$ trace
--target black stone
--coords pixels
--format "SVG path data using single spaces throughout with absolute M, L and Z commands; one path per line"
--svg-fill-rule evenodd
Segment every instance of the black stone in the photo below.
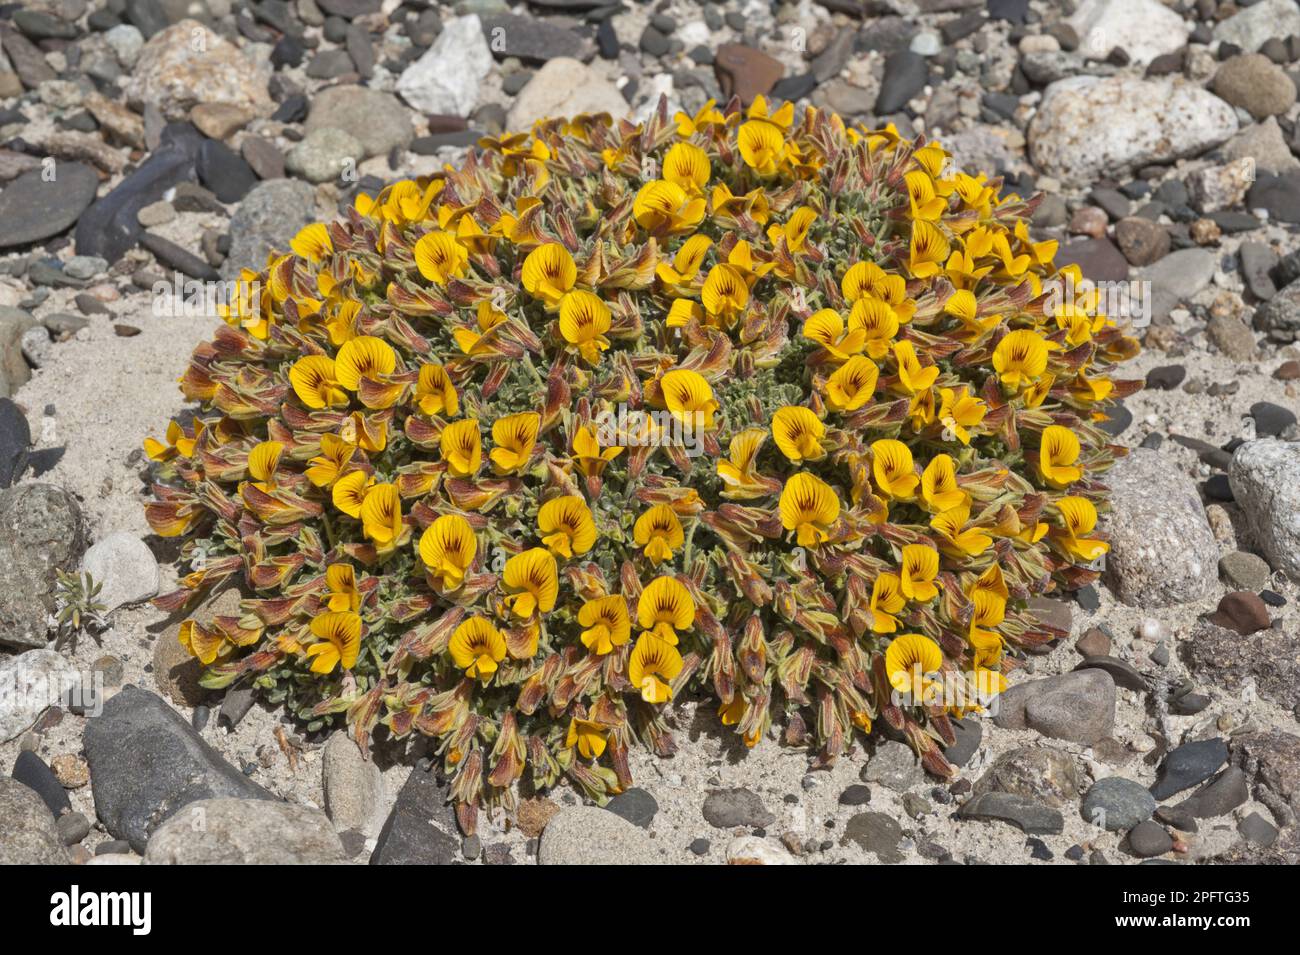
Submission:
M 150 834 L 164 821 L 196 800 L 221 797 L 272 799 L 276 797 L 248 779 L 219 755 L 158 695 L 129 684 L 105 703 L 100 717 L 87 720 L 82 742 L 89 765 L 96 813 L 112 835 L 127 840 L 135 851 L 143 852 Z
M 196 170 L 200 182 L 207 188 L 223 203 L 237 203 L 258 183 L 258 178 L 247 162 L 237 153 L 221 142 L 208 139 L 203 142 L 197 159 Z
M 456 862 L 460 845 L 453 811 L 447 803 L 447 789 L 439 783 L 432 772 L 417 767 L 413 770 L 399 794 L 393 809 L 380 832 L 376 846 L 369 860 L 371 865 L 447 865 Z
M 1146 386 L 1151 389 L 1162 390 L 1172 390 L 1178 387 L 1185 380 L 1187 372 L 1185 367 L 1181 365 L 1166 365 L 1151 369 L 1146 376 Z
M 10 487 L 23 473 L 28 466 L 31 442 L 30 428 L 26 416 L 9 397 L 0 397 L 0 489 Z
M 78 220 L 75 238 L 78 254 L 97 255 L 113 264 L 140 239 L 143 229 L 136 218 L 140 209 L 162 198 L 166 192 L 184 182 L 196 180 L 195 166 L 203 138 L 189 123 L 173 123 L 164 128 L 159 146 L 137 170 L 129 175 L 111 192 L 88 208 Z
M 247 686 L 232 688 L 227 691 L 222 701 L 217 720 L 219 726 L 225 726 L 232 729 L 238 725 L 250 710 L 255 700 L 255 694 L 253 689 Z
M 605 808 L 631 823 L 642 828 L 648 828 L 659 809 L 657 802 L 651 794 L 642 788 L 634 787 L 612 798 Z
M 929 65 L 926 58 L 906 48 L 889 55 L 886 62 L 879 92 L 875 105 L 875 113 L 880 114 L 893 113 L 903 108 L 907 102 L 919 93 L 929 80 Z
M 1163 801 L 1176 794 L 1199 784 L 1215 773 L 1228 761 L 1228 748 L 1224 739 L 1217 737 L 1211 739 L 1192 742 L 1179 746 L 1168 753 L 1161 767 L 1158 782 L 1149 789 L 1158 801 Z
M 1269 402 L 1256 402 L 1251 407 L 1250 412 L 1255 422 L 1256 434 L 1260 436 L 1278 436 L 1297 423 L 1296 414 L 1290 410 Z
M 218 272 L 203 259 L 157 233 L 145 232 L 140 238 L 140 245 L 153 253 L 160 263 L 178 271 L 187 276 L 205 281 L 217 281 L 220 277 Z
M 71 803 L 66 791 L 53 772 L 34 752 L 24 750 L 19 753 L 13 768 L 12 778 L 35 791 L 56 818 L 64 812 L 70 812 L 72 808 Z
M 817 77 L 810 72 L 801 75 L 784 77 L 773 86 L 771 96 L 775 99 L 791 101 L 796 101 L 809 95 L 818 86 Z

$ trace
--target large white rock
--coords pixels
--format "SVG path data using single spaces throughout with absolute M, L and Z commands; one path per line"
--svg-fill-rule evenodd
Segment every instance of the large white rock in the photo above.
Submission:
M 621 94 L 597 72 L 577 60 L 558 56 L 550 60 L 540 69 L 520 92 L 507 117 L 507 128 L 511 131 L 528 131 L 536 120 L 544 118 L 570 117 L 583 113 L 608 113 L 616 119 L 625 115 L 629 108 Z
M 1139 79 L 1131 77 L 1106 77 L 1077 76 L 1051 83 L 1028 130 L 1032 160 L 1040 171 L 1074 185 L 1085 185 L 1104 175 L 1119 176 L 1141 165 L 1197 155 L 1231 137 L 1238 129 L 1234 108 L 1204 89 L 1181 81 Z
M 1211 592 L 1217 581 L 1218 549 L 1195 483 L 1185 474 L 1173 467 L 1169 458 L 1154 450 L 1138 447 L 1117 462 L 1101 479 L 1111 488 L 1111 510 L 1103 524 L 1110 535 L 1110 550 L 1105 559 L 1104 581 L 1126 605 L 1154 608 L 1196 600 Z
M 1235 500 L 1242 509 L 1259 546 L 1272 567 L 1283 571 L 1294 580 L 1300 581 L 1300 445 L 1269 438 L 1245 442 L 1234 451 L 1229 477 Z
M 77 672 L 70 662 L 53 649 L 33 649 L 0 662 L 0 742 L 8 741 L 26 730 L 52 705 L 59 703 L 65 692 L 78 686 Z
M 140 603 L 157 595 L 160 584 L 160 574 L 157 562 L 152 552 L 140 538 L 128 532 L 120 531 L 108 535 L 88 549 L 82 560 L 82 572 L 90 574 L 93 583 L 102 585 L 97 600 L 110 612 L 122 606 Z
M 417 60 L 405 69 L 397 82 L 396 90 L 407 103 L 424 113 L 468 116 L 477 104 L 481 81 L 491 70 L 493 59 L 478 16 L 473 14 L 449 20 L 435 43 Z
M 1145 65 L 1158 56 L 1178 50 L 1185 44 L 1190 31 L 1190 25 L 1170 8 L 1154 0 L 1083 0 L 1075 14 L 1068 21 L 1078 34 L 1080 51 L 1093 59 L 1105 59 L 1114 47 L 1121 47 L 1136 65 Z
M 1257 51 L 1264 42 L 1274 36 L 1281 38 L 1300 33 L 1300 8 L 1294 0 L 1262 0 L 1262 2 L 1246 7 L 1214 27 L 1213 36 L 1215 40 L 1231 43 L 1249 52 Z

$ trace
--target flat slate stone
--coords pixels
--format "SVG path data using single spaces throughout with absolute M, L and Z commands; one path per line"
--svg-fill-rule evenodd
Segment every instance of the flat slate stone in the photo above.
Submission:
M 26 245 L 58 235 L 72 226 L 94 199 L 99 182 L 98 177 L 91 167 L 78 163 L 59 162 L 54 165 L 54 179 L 46 181 L 43 169 L 35 169 L 23 174 L 9 184 L 0 195 L 0 249 Z
M 1178 793 L 1201 783 L 1219 770 L 1228 761 L 1228 748 L 1225 740 L 1220 737 L 1183 744 L 1168 752 L 1162 765 L 1157 783 L 1151 787 L 1151 794 L 1156 800 L 1163 801 Z
M 1042 803 L 1016 794 L 995 791 L 982 794 L 970 800 L 958 812 L 958 818 L 988 821 L 1002 821 L 1013 825 L 1030 835 L 1057 834 L 1063 832 L 1064 822 L 1060 812 Z
M 447 803 L 447 789 L 439 784 L 433 773 L 418 767 L 413 770 L 399 794 L 393 809 L 382 829 L 370 860 L 370 865 L 450 865 L 457 859 L 460 845 L 453 809 Z
M 135 851 L 142 853 L 152 832 L 167 819 L 197 800 L 227 796 L 250 799 L 272 799 L 276 798 L 223 759 L 190 725 L 155 693 L 128 684 L 104 705 L 102 716 L 87 721 L 83 742 L 90 769 L 96 812 L 112 835 L 127 840 Z

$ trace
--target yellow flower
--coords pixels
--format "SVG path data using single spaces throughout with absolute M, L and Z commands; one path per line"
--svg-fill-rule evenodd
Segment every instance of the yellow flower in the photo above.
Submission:
M 573 442 L 574 463 L 583 474 L 589 476 L 600 476 L 608 464 L 626 450 L 618 446 L 601 449 L 598 442 L 595 428 L 590 425 L 582 425 L 575 431 Z
M 354 470 L 336 479 L 332 489 L 332 501 L 336 508 L 353 518 L 359 518 L 365 497 L 374 479 L 364 471 Z
M 939 273 L 942 269 L 941 264 L 947 260 L 950 248 L 948 240 L 941 229 L 932 223 L 922 220 L 917 220 L 912 223 L 912 233 L 910 243 L 908 267 L 910 274 L 915 278 L 929 278 Z
M 571 717 L 566 736 L 565 746 L 569 748 L 576 746 L 581 757 L 588 760 L 599 758 L 605 750 L 609 733 L 609 728 L 598 722 Z
M 826 455 L 821 442 L 826 430 L 824 424 L 811 409 L 801 406 L 787 406 L 779 409 L 772 418 L 772 432 L 775 442 L 784 455 L 792 462 L 817 461 Z
M 1065 496 L 1055 502 L 1064 526 L 1051 529 L 1051 538 L 1069 555 L 1085 562 L 1092 562 L 1110 549 L 1106 542 L 1084 537 L 1095 529 L 1097 518 L 1095 507 L 1089 499 L 1077 496 Z
M 869 261 L 860 261 L 849 267 L 841 281 L 841 290 L 844 297 L 848 302 L 853 303 L 864 297 L 871 296 L 878 296 L 882 289 L 886 273 L 876 263 Z
M 464 276 L 468 266 L 468 252 L 453 233 L 443 230 L 435 230 L 424 235 L 416 242 L 413 252 L 418 270 L 424 278 L 438 285 L 446 285 L 451 279 Z
M 419 556 L 429 574 L 443 590 L 449 591 L 457 589 L 472 566 L 477 552 L 477 540 L 472 528 L 466 519 L 460 515 L 449 514 L 438 517 L 423 533 L 418 544 Z
M 864 406 L 873 397 L 879 377 L 879 370 L 875 364 L 867 358 L 860 355 L 854 355 L 832 374 L 826 384 L 826 401 L 831 409 L 840 412 L 852 412 Z
M 537 519 L 543 542 L 553 554 L 568 559 L 588 552 L 596 544 L 597 532 L 591 512 L 584 500 L 578 496 L 561 496 L 545 502 L 539 510 Z
M 506 642 L 500 631 L 485 618 L 476 616 L 464 620 L 453 633 L 448 645 L 449 652 L 455 665 L 462 670 L 467 678 L 479 680 L 484 686 L 489 682 L 506 654 Z
M 366 492 L 360 511 L 360 517 L 366 537 L 373 541 L 381 552 L 392 548 L 397 542 L 403 530 L 400 496 L 395 485 L 388 483 L 381 483 L 373 486 Z
M 529 619 L 537 612 L 548 613 L 554 608 L 558 595 L 558 571 L 555 559 L 549 551 L 543 548 L 532 548 L 510 558 L 505 565 L 502 578 L 505 587 L 512 592 L 505 601 L 515 615 L 522 619 Z
M 777 246 L 781 238 L 785 240 L 787 249 L 793 253 L 802 251 L 806 242 L 808 234 L 817 217 L 816 211 L 809 206 L 801 206 L 792 212 L 784 227 L 772 226 L 768 231 L 768 237 L 773 246 Z
M 611 312 L 607 305 L 595 294 L 581 289 L 567 292 L 561 299 L 559 313 L 559 330 L 564 340 L 577 348 L 584 360 L 593 364 L 600 360 L 601 353 L 609 348 L 609 341 L 605 336 L 611 325 Z
M 443 366 L 439 364 L 425 364 L 420 368 L 415 391 L 415 399 L 420 411 L 427 415 L 440 415 L 455 416 L 459 408 L 457 392 Z
M 204 666 L 212 664 L 218 657 L 228 654 L 232 648 L 231 644 L 226 640 L 220 631 L 203 627 L 191 619 L 181 622 L 177 636 L 179 643 L 183 647 Z
M 864 329 L 856 328 L 846 332 L 843 318 L 834 309 L 822 309 L 805 320 L 802 330 L 803 337 L 822 346 L 830 356 L 842 362 L 861 352 L 866 340 Z
M 675 254 L 671 265 L 661 261 L 656 268 L 656 274 L 664 284 L 671 286 L 683 285 L 694 280 L 700 270 L 705 256 L 712 245 L 712 239 L 702 234 L 696 234 L 684 241 Z
M 791 100 L 785 103 L 774 112 L 770 111 L 766 98 L 761 95 L 756 95 L 746 114 L 748 119 L 761 119 L 773 124 L 783 130 L 787 130 L 791 127 L 794 117 L 794 104 Z
M 335 373 L 339 384 L 351 391 L 357 391 L 362 378 L 378 379 L 382 376 L 392 374 L 396 366 L 396 354 L 393 348 L 381 339 L 371 336 L 358 336 L 344 343 L 340 348 L 335 360 Z
M 616 647 L 625 645 L 630 640 L 631 624 L 626 601 L 620 594 L 590 600 L 584 603 L 578 614 L 578 624 L 584 628 L 581 634 L 581 641 L 591 652 L 599 656 L 607 655 Z
M 335 360 L 321 355 L 310 355 L 297 360 L 289 371 L 289 379 L 296 395 L 308 408 L 317 409 L 346 405 L 349 400 L 348 392 L 341 386 L 337 376 Z
M 265 441 L 258 444 L 250 451 L 247 464 L 249 475 L 255 481 L 254 486 L 266 493 L 275 488 L 275 473 L 284 451 L 284 445 L 276 441 Z
M 312 262 L 319 262 L 333 252 L 333 246 L 327 226 L 321 223 L 314 223 L 306 226 L 299 230 L 290 243 L 290 247 L 294 253 Z
M 909 501 L 913 499 L 920 480 L 916 473 L 911 451 L 906 444 L 894 439 L 880 439 L 871 444 L 872 460 L 872 473 L 877 487 L 881 493 L 891 500 Z
M 849 331 L 860 333 L 868 356 L 877 360 L 888 354 L 900 327 L 898 315 L 888 303 L 881 299 L 869 295 L 858 299 L 853 305 L 849 318 Z
M 963 385 L 958 389 L 940 388 L 941 401 L 938 415 L 940 423 L 964 445 L 969 445 L 971 437 L 971 430 L 979 425 L 987 412 L 987 407 L 983 400 L 971 395 L 968 387 Z
M 1080 454 L 1080 444 L 1076 435 L 1068 428 L 1058 425 L 1049 425 L 1042 433 L 1037 464 L 1039 473 L 1044 482 L 1054 488 L 1062 489 L 1079 480 L 1083 474 L 1082 469 L 1075 464 Z
M 715 125 L 726 125 L 726 118 L 722 112 L 716 108 L 716 103 L 715 99 L 710 99 L 692 116 L 680 111 L 674 115 L 674 120 L 677 124 L 677 132 L 680 137 L 687 138 L 694 135 L 698 132 L 703 132 Z
M 689 142 L 678 142 L 669 149 L 664 158 L 663 165 L 663 175 L 665 180 L 678 186 L 692 196 L 701 196 L 710 179 L 710 164 L 707 154 L 699 147 Z
M 654 704 L 664 703 L 672 699 L 671 681 L 681 672 L 683 661 L 675 647 L 651 633 L 644 633 L 637 641 L 628 662 L 628 677 L 634 688 L 640 691 L 642 699 L 646 702 Z
M 921 493 L 926 509 L 933 513 L 939 513 L 970 502 L 969 494 L 958 487 L 954 461 L 948 454 L 939 454 L 934 457 L 922 472 L 921 483 Z
M 933 582 L 939 570 L 939 554 L 935 549 L 923 544 L 908 544 L 902 548 L 900 575 L 900 586 L 903 594 L 907 599 L 920 602 L 928 601 L 938 595 L 938 589 Z
M 840 501 L 829 485 L 811 473 L 799 472 L 791 477 L 786 483 L 780 497 L 779 509 L 783 527 L 787 530 L 795 531 L 798 545 L 806 547 L 814 546 L 829 540 L 829 530 L 839 517 Z
M 943 548 L 959 557 L 977 556 L 992 545 L 992 538 L 974 528 L 966 527 L 970 514 L 970 504 L 963 504 L 936 514 L 930 521 L 930 527 L 941 535 Z
M 535 446 L 541 422 L 540 415 L 534 412 L 524 412 L 499 419 L 492 425 L 494 448 L 489 454 L 497 473 L 506 474 L 520 471 L 528 465 Z
M 521 280 L 526 290 L 533 296 L 543 301 L 550 308 L 556 308 L 564 295 L 574 287 L 577 277 L 577 269 L 572 255 L 559 243 L 552 242 L 537 246 L 526 258 L 521 269 Z
M 326 569 L 326 583 L 329 594 L 327 605 L 329 610 L 339 612 L 350 611 L 355 612 L 360 610 L 361 596 L 356 586 L 355 571 L 351 564 L 341 563 L 330 563 Z
M 1019 329 L 1004 336 L 995 349 L 991 360 L 1003 385 L 1015 390 L 1031 384 L 1045 373 L 1048 356 L 1048 347 L 1043 338 L 1030 329 Z
M 340 662 L 344 670 L 351 670 L 358 659 L 362 626 L 361 617 L 355 612 L 338 612 L 332 611 L 315 616 L 310 623 L 310 633 L 319 640 L 306 647 L 306 654 L 312 659 L 311 672 L 323 674 L 331 673 Z
M 637 545 L 643 548 L 646 557 L 656 566 L 663 562 L 671 559 L 675 549 L 680 548 L 684 542 L 684 533 L 681 523 L 673 509 L 668 504 L 658 504 L 648 510 L 637 519 L 634 526 L 634 539 Z
M 693 231 L 703 219 L 706 209 L 706 202 L 702 197 L 693 196 L 676 183 L 664 180 L 655 180 L 645 184 L 638 192 L 633 204 L 633 216 L 637 223 L 648 232 L 655 234 L 670 234 Z
M 456 476 L 472 476 L 478 472 L 482 461 L 481 440 L 478 423 L 475 419 L 466 419 L 450 424 L 444 428 L 440 436 L 440 453 L 447 465 L 449 473 Z
M 670 413 L 689 428 L 705 430 L 713 427 L 713 416 L 719 408 L 713 396 L 712 388 L 704 377 L 694 370 L 676 369 L 665 373 L 660 382 L 660 388 L 665 406 Z
M 482 341 L 489 331 L 507 321 L 507 317 L 505 313 L 493 307 L 490 300 L 479 301 L 476 312 L 477 333 L 463 326 L 453 329 L 453 337 L 461 351 L 467 355 L 475 355 L 488 350 L 488 346 Z
M 737 136 L 738 146 L 744 162 L 761 176 L 772 176 L 777 172 L 786 155 L 786 142 L 780 127 L 764 120 L 752 120 L 740 125 Z
M 202 422 L 196 419 L 194 426 L 194 437 L 189 437 L 179 423 L 174 420 L 169 421 L 166 433 L 166 445 L 153 438 L 146 438 L 144 442 L 144 450 L 151 460 L 158 462 L 164 462 L 178 456 L 188 458 L 192 456 L 203 427 Z
M 926 685 L 925 675 L 940 671 L 943 664 L 943 656 L 939 645 L 931 639 L 920 634 L 908 633 L 895 637 L 886 649 L 885 664 L 886 673 L 892 687 L 900 693 L 909 693 Z
M 718 476 L 726 487 L 722 492 L 724 497 L 742 499 L 765 495 L 771 491 L 754 470 L 755 459 L 768 434 L 765 428 L 749 428 L 735 434 L 729 444 L 728 458 L 719 461 L 716 467 Z
M 689 629 L 693 625 L 695 617 L 695 604 L 687 588 L 673 577 L 661 576 L 654 579 L 642 592 L 638 601 L 637 614 L 638 625 L 666 643 L 675 646 L 678 642 L 677 631 Z
M 947 209 L 947 199 L 936 195 L 934 183 L 930 175 L 923 170 L 914 170 L 905 174 L 904 180 L 909 197 L 910 216 L 915 220 L 935 221 L 939 219 Z
M 891 573 L 880 573 L 874 581 L 870 604 L 872 632 L 880 634 L 890 634 L 897 630 L 899 622 L 895 615 L 904 609 L 907 601 L 902 592 L 900 577 Z
M 744 313 L 748 305 L 750 297 L 749 287 L 742 272 L 729 263 L 722 263 L 711 268 L 705 280 L 701 293 L 701 303 L 707 313 L 719 323 L 730 326 Z
M 929 390 L 938 376 L 939 368 L 935 365 L 922 367 L 911 341 L 904 340 L 894 344 L 893 349 L 898 371 L 899 383 L 904 393 L 912 395 Z

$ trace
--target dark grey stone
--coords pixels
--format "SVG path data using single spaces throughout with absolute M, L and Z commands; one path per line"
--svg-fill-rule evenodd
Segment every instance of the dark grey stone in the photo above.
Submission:
M 642 828 L 648 828 L 653 820 L 659 808 L 656 800 L 650 793 L 640 787 L 633 787 L 611 799 L 605 808 L 624 819 Z
M 447 788 L 440 784 L 432 772 L 418 767 L 413 770 L 399 794 L 393 809 L 382 829 L 370 860 L 370 865 L 448 865 L 456 862 L 460 846 L 454 813 L 447 801 Z
M 164 821 L 197 800 L 226 796 L 249 799 L 276 799 L 221 757 L 159 695 L 129 684 L 105 703 L 101 716 L 87 721 L 83 739 L 97 814 L 111 834 L 127 840 L 135 851 L 143 852 L 150 834 Z
M 759 828 L 767 826 L 774 822 L 776 817 L 766 809 L 760 797 L 748 789 L 739 788 L 733 789 L 713 790 L 706 798 L 701 812 L 710 824 L 718 828 L 746 827 Z
M 1063 831 L 1064 822 L 1060 812 L 1040 802 L 1016 794 L 994 791 L 981 794 L 965 803 L 958 812 L 958 818 L 988 821 L 1002 821 L 1013 825 L 1028 834 L 1058 834 Z
M 1126 831 L 1151 817 L 1156 808 L 1156 800 L 1146 788 L 1132 780 L 1112 775 L 1097 781 L 1086 793 L 1081 805 L 1081 815 L 1088 822 L 1110 831 Z
M 56 162 L 53 167 L 53 179 L 46 179 L 44 169 L 34 169 L 19 176 L 0 192 L 0 221 L 5 225 L 0 231 L 0 249 L 22 246 L 58 235 L 73 225 L 94 200 L 99 181 L 93 169 L 81 163 Z M 79 247 L 78 253 L 89 254 Z
M 1157 783 L 1151 787 L 1151 794 L 1157 801 L 1163 801 L 1178 793 L 1197 785 L 1209 778 L 1227 762 L 1228 750 L 1226 742 L 1223 738 L 1216 737 L 1184 744 L 1170 751 L 1163 762 Z

